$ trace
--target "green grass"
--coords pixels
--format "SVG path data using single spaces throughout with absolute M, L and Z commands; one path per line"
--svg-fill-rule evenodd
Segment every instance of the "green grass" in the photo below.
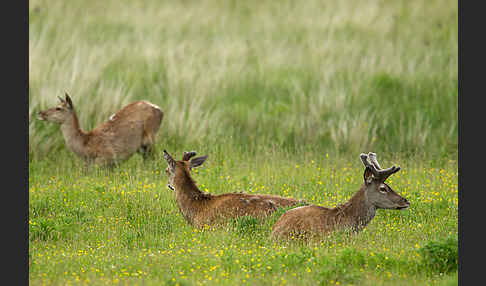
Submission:
M 431 167 L 415 158 L 380 160 L 383 166 L 398 164 L 403 169 L 388 179 L 388 183 L 411 202 L 410 209 L 403 211 L 379 210 L 374 220 L 358 236 L 340 231 L 317 243 L 283 243 L 272 241 L 270 235 L 273 224 L 286 209 L 281 209 L 265 222 L 249 218 L 230 220 L 226 226 L 197 230 L 187 224 L 178 210 L 172 191 L 167 188 L 166 164 L 161 158 L 144 164 L 140 156 L 136 156 L 111 172 L 96 168 L 85 173 L 79 160 L 74 160 L 66 151 L 59 158 L 32 162 L 29 166 L 29 236 L 30 280 L 32 285 L 78 283 L 82 284 L 193 285 L 205 284 L 232 285 L 238 284 L 253 285 L 332 285 L 337 282 L 341 285 L 440 285 L 457 280 L 458 189 L 457 180 L 457 162 L 450 160 L 437 167 Z M 251 155 L 231 154 L 232 147 L 199 150 L 199 154 L 210 154 L 206 164 L 192 172 L 200 189 L 216 194 L 242 190 L 252 193 L 269 193 L 300 198 L 317 205 L 332 207 L 349 199 L 362 182 L 363 168 L 358 158 L 348 160 L 329 154 L 315 158 L 295 156 L 274 151 L 273 155 L 255 154 Z M 187 146 L 169 151 L 180 156 Z
M 458 72 L 457 1 L 306 1 L 305 5 L 292 1 L 92 1 L 74 2 L 29 0 L 29 280 L 32 285 L 106 284 L 146 285 L 457 285 L 457 210 Z M 269 239 L 272 225 L 285 210 L 281 209 L 264 223 L 250 218 L 239 218 L 218 229 L 194 230 L 179 214 L 172 191 L 168 190 L 162 148 L 180 159 L 183 151 L 192 150 L 209 155 L 207 162 L 193 173 L 200 189 L 217 194 L 234 191 L 278 194 L 302 199 L 330 208 L 349 199 L 362 183 L 363 168 L 358 153 L 374 151 L 383 166 L 400 165 L 402 170 L 388 179 L 391 186 L 413 204 L 405 211 L 379 211 L 373 221 L 358 236 L 339 231 L 320 243 L 278 243 Z M 144 164 L 138 154 L 111 172 L 96 168 L 84 173 L 80 159 L 66 148 L 58 126 L 36 120 L 35 112 L 54 105 L 65 90 L 71 95 L 83 129 L 91 130 L 131 100 L 146 99 L 160 106 L 165 114 L 156 144 L 157 159 Z

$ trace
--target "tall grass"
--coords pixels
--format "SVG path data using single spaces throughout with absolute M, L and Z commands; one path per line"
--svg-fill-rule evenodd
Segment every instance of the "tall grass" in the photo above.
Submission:
M 144 285 L 457 285 L 457 144 L 458 50 L 457 1 L 356 1 L 224 1 L 218 0 L 148 1 L 65 1 L 29 0 L 29 282 L 33 285 L 105 284 Z M 193 230 L 178 212 L 172 192 L 166 189 L 165 163 L 160 157 L 162 148 L 180 158 L 182 151 L 193 150 L 210 157 L 203 167 L 192 171 L 200 189 L 216 194 L 234 191 L 276 194 L 304 199 L 313 204 L 332 207 L 349 199 L 361 184 L 363 168 L 357 156 L 361 152 L 376 151 L 383 166 L 400 165 L 402 170 L 388 179 L 389 184 L 412 203 L 409 211 L 380 211 L 361 234 L 337 233 L 319 244 L 285 244 L 269 240 L 270 228 L 284 210 L 280 210 L 264 224 L 248 218 L 231 221 L 221 229 Z M 53 105 L 67 91 L 72 97 L 83 130 L 92 129 L 130 101 L 146 99 L 163 108 L 164 117 L 156 145 L 158 159 L 144 163 L 138 154 L 110 172 L 96 167 L 84 173 L 81 160 L 65 148 L 58 126 L 36 120 L 36 112 Z
M 174 144 L 204 142 L 215 145 L 224 137 L 232 144 L 248 148 L 277 145 L 286 150 L 304 150 L 309 146 L 321 151 L 354 152 L 371 149 L 380 152 L 422 153 L 434 156 L 454 157 L 457 153 L 457 70 L 458 66 L 457 1 L 339 1 L 335 2 L 307 1 L 305 5 L 290 1 L 142 1 L 93 1 L 73 2 L 30 0 L 29 6 L 29 146 L 31 157 L 41 157 L 64 146 L 58 127 L 35 120 L 35 112 L 56 103 L 58 95 L 69 92 L 78 111 L 82 127 L 88 130 L 103 122 L 123 105 L 138 99 L 147 99 L 162 107 L 165 117 L 158 137 L 171 137 Z

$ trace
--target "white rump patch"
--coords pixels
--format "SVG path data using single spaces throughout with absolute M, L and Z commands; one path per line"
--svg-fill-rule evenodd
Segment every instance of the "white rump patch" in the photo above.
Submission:
M 160 107 L 147 101 L 142 101 L 145 103 L 155 108 L 156 109 L 161 110 Z
M 113 121 L 115 118 L 116 114 L 117 113 L 113 114 L 109 117 L 109 121 Z

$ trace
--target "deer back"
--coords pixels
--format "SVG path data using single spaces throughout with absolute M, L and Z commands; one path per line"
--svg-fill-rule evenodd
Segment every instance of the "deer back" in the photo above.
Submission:
M 93 130 L 92 133 L 98 136 L 106 137 L 115 144 L 119 144 L 123 146 L 132 146 L 135 148 L 139 147 L 142 143 L 143 137 L 149 135 L 153 137 L 159 129 L 163 116 L 162 110 L 154 105 L 145 101 L 137 101 L 126 106 L 116 113 L 110 116 L 109 120 L 104 123 Z

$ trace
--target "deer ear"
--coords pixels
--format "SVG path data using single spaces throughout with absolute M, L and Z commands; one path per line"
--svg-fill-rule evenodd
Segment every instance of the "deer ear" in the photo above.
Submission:
M 364 176 L 364 181 L 366 184 L 370 184 L 372 182 L 373 176 L 371 168 L 367 166 L 365 169 L 363 176 Z
M 191 169 L 197 167 L 198 167 L 204 163 L 208 156 L 206 155 L 207 156 L 203 156 L 194 158 L 190 161 L 190 165 Z
M 184 150 L 182 160 L 185 161 L 187 161 L 192 157 L 196 155 L 196 152 L 194 151 L 187 152 L 185 151 Z
M 169 167 L 173 170 L 175 170 L 175 164 L 176 164 L 174 159 L 169 155 L 171 154 L 168 154 L 166 150 L 163 150 L 163 154 L 164 158 L 166 161 Z
M 73 109 L 73 106 L 72 101 L 67 92 L 65 94 L 65 101 L 67 102 L 70 109 Z

